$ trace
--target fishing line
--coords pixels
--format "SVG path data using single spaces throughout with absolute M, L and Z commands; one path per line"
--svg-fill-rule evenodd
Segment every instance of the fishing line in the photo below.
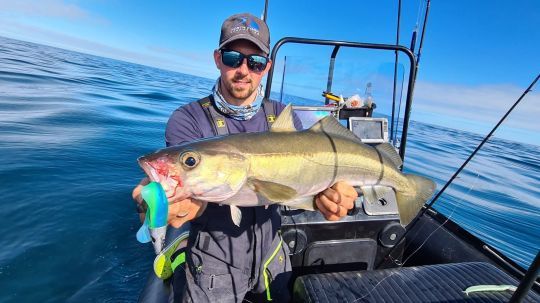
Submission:
M 431 237 L 431 236 L 445 225 L 453 216 L 457 208 L 458 204 L 464 200 L 462 197 L 461 199 L 455 202 L 452 210 L 450 214 L 443 223 L 442 223 L 432 232 L 429 235 L 420 245 L 417 249 L 413 252 L 402 262 L 396 259 L 397 260 L 393 259 L 389 254 L 389 258 L 397 265 L 401 267 L 423 247 Z M 466 197 L 476 186 L 479 180 L 479 176 L 481 175 L 477 172 L 474 182 L 472 185 L 465 194 Z M 409 244 L 405 247 L 404 251 L 405 250 L 412 245 L 412 239 Z M 400 263 L 401 264 L 399 264 L 393 261 L 396 261 Z
M 390 275 L 384 278 L 376 284 L 373 287 L 368 293 L 361 297 L 356 299 L 353 301 L 351 302 L 353 303 L 364 298 L 368 296 L 372 293 L 375 288 L 387 279 L 393 276 L 393 275 L 397 273 L 395 272 Z
M 419 26 L 420 21 L 421 13 L 424 9 L 424 1 L 420 0 L 418 6 L 418 11 L 417 16 L 416 23 L 412 32 L 411 43 L 410 49 L 414 55 L 414 51 L 416 42 L 416 38 L 418 34 Z
M 416 27 L 418 27 L 420 20 L 421 13 L 424 9 L 424 4 L 425 0 L 420 0 L 419 3 L 418 12 L 417 14 Z
M 522 94 L 518 99 L 503 116 L 488 134 L 460 167 L 446 183 L 443 187 L 431 201 L 431 202 L 422 209 L 413 220 L 400 238 L 396 243 L 399 243 L 404 240 L 406 236 L 409 232 L 424 214 L 426 213 L 445 191 L 448 187 L 483 146 L 493 135 L 498 128 L 506 119 L 509 115 L 515 108 L 532 89 L 539 79 L 540 75 L 539 73 L 529 86 Z M 388 254 L 389 257 L 394 251 L 398 245 L 395 245 Z M 379 263 L 377 267 L 381 265 L 385 258 Z
M 444 222 L 439 225 L 436 229 L 429 234 L 424 241 L 415 251 L 411 253 L 409 257 L 402 262 L 396 259 L 392 258 L 389 253 L 388 257 L 391 261 L 399 267 L 403 267 L 405 263 L 407 263 L 409 259 L 415 255 L 435 233 L 447 223 L 453 216 L 457 208 L 458 204 L 464 200 L 462 197 L 461 199 L 455 202 L 452 210 L 450 214 Z M 368 293 L 363 296 L 359 298 L 354 300 L 353 302 L 360 300 L 370 295 L 375 289 L 379 285 L 384 281 L 398 273 L 397 271 L 384 278 L 375 285 L 373 287 Z M 470 192 L 478 183 L 480 174 L 477 172 L 474 182 L 465 194 L 466 197 Z M 408 247 L 407 245 L 404 250 Z

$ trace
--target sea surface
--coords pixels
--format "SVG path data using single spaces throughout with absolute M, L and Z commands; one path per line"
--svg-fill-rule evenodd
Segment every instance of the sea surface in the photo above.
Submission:
M 153 249 L 136 241 L 135 234 L 139 224 L 130 191 L 144 175 L 136 163 L 137 156 L 164 146 L 164 127 L 170 113 L 179 106 L 208 94 L 215 81 L 179 73 L 0 37 L 0 195 L 3 201 L 0 210 L 0 302 L 123 302 L 136 300 L 144 284 L 153 260 Z M 436 204 L 435 208 L 524 267 L 528 267 L 540 246 L 540 147 L 492 138 Z M 412 121 L 405 164 L 405 170 L 433 178 L 440 189 L 483 138 L 479 135 Z

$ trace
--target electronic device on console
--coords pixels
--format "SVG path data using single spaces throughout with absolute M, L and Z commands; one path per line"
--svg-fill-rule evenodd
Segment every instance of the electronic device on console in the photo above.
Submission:
M 349 129 L 364 143 L 388 143 L 388 120 L 385 118 L 361 117 L 349 117 L 348 120 Z

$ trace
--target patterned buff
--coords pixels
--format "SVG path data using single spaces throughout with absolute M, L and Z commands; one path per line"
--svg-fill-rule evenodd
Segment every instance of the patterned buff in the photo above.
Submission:
M 212 89 L 213 97 L 216 105 L 221 112 L 227 115 L 236 120 L 250 120 L 258 111 L 261 106 L 262 102 L 262 85 L 259 86 L 256 99 L 251 105 L 243 106 L 238 106 L 230 104 L 227 102 L 219 91 L 220 78 L 218 78 L 215 85 Z

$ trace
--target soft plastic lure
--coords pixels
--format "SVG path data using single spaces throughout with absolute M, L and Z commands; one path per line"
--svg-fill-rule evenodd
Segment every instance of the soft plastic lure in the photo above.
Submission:
M 477 286 L 473 286 L 469 287 L 463 291 L 467 296 L 472 293 L 481 292 L 495 292 L 512 291 L 516 291 L 517 287 L 513 285 L 475 285 Z
M 162 251 L 165 241 L 167 227 L 168 209 L 168 201 L 165 192 L 160 184 L 156 182 L 152 182 L 142 188 L 141 194 L 148 207 L 147 210 L 145 220 L 143 224 L 137 233 L 137 240 L 142 243 L 146 243 L 152 241 L 153 243 L 156 254 L 158 254 Z

